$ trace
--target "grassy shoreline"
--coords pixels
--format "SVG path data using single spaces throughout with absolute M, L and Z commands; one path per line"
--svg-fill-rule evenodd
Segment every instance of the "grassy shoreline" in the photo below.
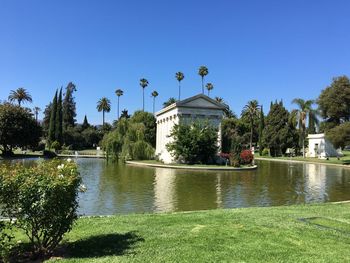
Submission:
M 65 236 L 62 249 L 48 262 L 54 262 L 59 257 L 61 262 L 223 262 L 350 262 L 349 248 L 350 244 L 350 203 L 324 204 L 291 206 L 250 208 L 155 214 L 135 214 L 104 217 L 92 217 L 80 218 L 72 231 Z

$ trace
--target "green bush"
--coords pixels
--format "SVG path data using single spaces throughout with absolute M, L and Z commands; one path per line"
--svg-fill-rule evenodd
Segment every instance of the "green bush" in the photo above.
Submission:
M 10 222 L 0 221 L 0 262 L 8 262 L 9 260 L 9 255 L 13 244 L 11 242 L 13 238 L 9 233 L 10 228 Z
M 261 155 L 264 156 L 268 156 L 269 154 L 269 149 L 265 148 L 264 148 Z
M 0 202 L 2 205 L 1 216 L 11 219 L 17 218 L 14 222 L 14 226 L 24 231 L 29 239 L 32 249 L 33 256 L 50 255 L 62 239 L 64 234 L 71 230 L 73 224 L 77 217 L 77 210 L 78 206 L 77 197 L 81 180 L 76 166 L 75 162 L 56 160 L 39 162 L 31 167 L 26 167 L 22 164 L 10 166 L 0 165 Z
M 214 162 L 215 157 L 217 153 L 218 148 L 217 143 L 218 136 L 217 129 L 206 122 L 204 123 L 200 122 L 196 122 L 191 125 L 181 123 L 174 126 L 169 137 L 174 138 L 172 142 L 167 144 L 166 146 L 168 150 L 174 158 L 178 161 L 187 163 L 192 164 L 198 163 L 207 164 Z
M 51 145 L 51 148 L 55 150 L 56 151 L 60 150 L 61 148 L 61 146 L 59 142 L 58 141 L 54 141 Z

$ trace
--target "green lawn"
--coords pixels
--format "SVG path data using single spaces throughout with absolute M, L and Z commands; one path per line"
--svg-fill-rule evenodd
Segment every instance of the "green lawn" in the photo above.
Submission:
M 164 214 L 139 214 L 105 217 L 83 218 L 78 220 L 77 224 L 65 238 L 63 253 L 56 255 L 64 258 L 58 262 L 350 262 L 350 203 L 341 204 L 329 204 L 260 208 L 252 208 Z
M 346 164 L 350 165 L 350 151 L 343 151 L 344 156 L 339 159 L 339 160 L 335 157 L 330 157 L 329 160 L 314 158 L 303 158 L 302 156 L 294 157 L 275 157 L 263 156 L 259 156 L 259 154 L 256 154 L 256 157 L 260 158 L 269 159 L 291 160 L 310 162 L 313 162 L 329 164 L 329 163 L 334 164 Z

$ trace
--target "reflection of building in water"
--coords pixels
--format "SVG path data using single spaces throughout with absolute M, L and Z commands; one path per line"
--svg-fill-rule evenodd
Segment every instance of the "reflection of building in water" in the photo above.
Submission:
M 222 194 L 221 179 L 221 175 L 219 174 L 216 175 L 217 180 L 216 189 L 216 194 L 217 198 L 216 200 L 217 206 L 218 208 L 222 208 L 222 202 L 223 204 L 222 197 L 223 199 Z
M 326 186 L 326 178 L 327 166 L 323 165 L 315 164 L 304 164 L 305 186 L 305 201 L 307 202 L 318 201 L 326 201 L 327 199 Z
M 175 190 L 175 183 L 176 173 L 175 169 L 155 168 L 154 194 L 155 196 L 154 201 L 155 211 L 175 211 L 176 207 L 175 205 L 176 201 Z

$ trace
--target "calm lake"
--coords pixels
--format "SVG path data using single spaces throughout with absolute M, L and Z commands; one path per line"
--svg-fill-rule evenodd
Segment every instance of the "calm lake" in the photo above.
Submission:
M 192 171 L 161 168 L 154 168 L 131 166 L 123 164 L 109 163 L 102 159 L 76 159 L 87 191 L 79 195 L 80 209 L 80 215 L 106 215 L 124 213 L 164 212 L 200 210 L 223 208 L 288 205 L 305 203 L 328 202 L 350 200 L 350 169 L 329 166 L 317 164 L 300 164 L 265 161 L 257 161 L 258 169 L 253 171 Z

